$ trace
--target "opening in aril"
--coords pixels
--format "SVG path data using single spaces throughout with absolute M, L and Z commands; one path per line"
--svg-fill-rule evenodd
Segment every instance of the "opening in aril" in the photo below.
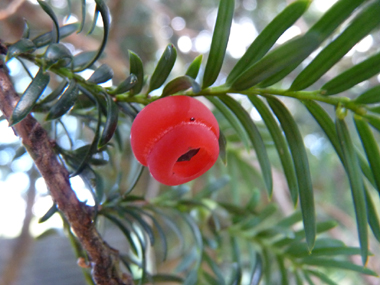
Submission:
M 190 161 L 192 158 L 193 157 L 199 152 L 200 148 L 196 148 L 198 149 L 192 149 L 187 152 L 179 157 L 177 160 L 177 162 L 179 162 Z

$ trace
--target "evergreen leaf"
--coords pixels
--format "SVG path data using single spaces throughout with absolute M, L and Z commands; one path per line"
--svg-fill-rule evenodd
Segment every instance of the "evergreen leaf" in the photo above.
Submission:
M 232 90 L 244 90 L 256 85 L 263 81 L 297 63 L 297 66 L 304 59 L 311 54 L 318 44 L 318 38 L 313 34 L 308 34 L 294 39 L 276 48 L 260 60 L 248 68 L 238 76 L 231 86 Z
M 148 93 L 151 91 L 161 87 L 168 77 L 173 67 L 176 60 L 177 55 L 176 48 L 171 44 L 169 44 L 166 48 L 159 61 L 157 64 L 155 69 L 151 77 L 149 86 Z M 135 73 L 131 70 L 134 74 L 138 74 L 136 73 Z
M 103 38 L 100 46 L 95 55 L 92 59 L 82 66 L 78 67 L 80 68 L 75 69 L 75 72 L 83 71 L 84 70 L 91 66 L 91 65 L 97 61 L 102 54 L 106 45 L 109 33 L 110 27 L 110 14 L 108 6 L 107 6 L 103 0 L 95 0 L 96 4 L 96 10 L 97 12 L 98 10 L 102 17 L 103 25 Z
M 32 40 L 34 44 L 37 48 L 40 48 L 54 42 L 53 38 L 54 38 L 53 32 L 48 32 L 38 36 Z M 77 31 L 78 27 L 78 23 L 74 23 L 72 24 L 68 24 L 63 26 L 59 28 L 60 39 L 64 38 L 68 36 Z
M 189 66 L 185 74 L 186 75 L 194 79 L 197 77 L 201 66 L 202 58 L 203 60 L 203 55 L 198 55 Z
M 357 116 L 354 117 L 355 125 L 357 130 L 368 160 L 376 185 L 377 190 L 380 194 L 380 153 L 378 144 L 367 122 L 366 122 L 361 118 Z
M 333 95 L 342 92 L 351 88 L 357 84 L 372 77 L 380 72 L 380 53 L 372 56 L 358 64 L 346 70 L 342 73 L 336 77 L 324 84 L 321 89 L 325 91 L 324 95 Z M 354 101 L 358 102 L 358 98 Z
M 272 114 L 271 113 L 268 108 L 258 97 L 253 95 L 249 95 L 248 97 L 257 110 L 261 116 L 272 137 L 276 147 L 278 154 L 280 158 L 281 162 L 288 185 L 292 200 L 293 204 L 297 206 L 298 196 L 298 190 L 297 179 L 291 155 L 287 144 L 281 130 Z
M 67 88 L 60 97 L 57 101 L 51 108 L 48 114 L 47 115 L 46 120 L 53 120 L 58 118 L 62 116 L 70 110 L 74 105 L 78 96 L 78 87 L 75 81 L 71 80 Z
M 368 243 L 367 214 L 365 197 L 364 186 L 362 178 L 359 164 L 354 147 L 344 120 L 338 119 L 336 121 L 336 127 L 339 140 L 342 149 L 344 166 L 347 173 L 350 184 L 355 211 L 357 225 L 359 236 L 359 240 L 361 248 L 361 252 L 362 260 L 363 264 L 366 264 L 368 256 Z
M 220 111 L 230 124 L 237 134 L 244 145 L 247 151 L 249 151 L 250 147 L 250 140 L 246 131 L 241 123 L 237 117 L 219 98 L 215 97 L 207 96 L 206 98 Z
M 59 42 L 60 36 L 60 31 L 59 26 L 58 19 L 51 7 L 45 2 L 40 0 L 37 0 L 38 3 L 41 7 L 49 16 L 52 20 L 54 24 L 55 29 L 53 30 L 52 37 L 52 42 L 57 43 Z
M 264 180 L 267 190 L 268 196 L 271 197 L 273 184 L 272 177 L 272 172 L 270 163 L 266 149 L 263 140 L 259 131 L 257 127 L 254 123 L 245 109 L 237 102 L 232 98 L 226 95 L 220 97 L 221 101 L 232 111 L 239 120 L 247 133 L 254 148 L 261 168 Z
M 230 32 L 234 10 L 235 0 L 220 0 L 218 12 L 216 22 L 212 39 L 210 51 L 207 61 L 203 78 L 202 89 L 206 88 L 210 86 L 214 83 L 218 76 L 220 72 L 223 62 L 226 50 Z
M 106 98 L 107 108 L 107 113 L 105 125 L 98 144 L 98 148 L 100 148 L 106 145 L 110 140 L 115 132 L 118 122 L 118 107 L 114 101 L 112 97 L 107 94 L 103 94 Z
M 137 77 L 137 81 L 135 85 L 131 90 L 131 94 L 138 94 L 141 90 L 143 86 L 144 82 L 144 73 L 142 61 L 138 55 L 133 52 L 128 50 L 129 59 L 130 65 L 130 73 L 135 75 Z
M 31 53 L 35 51 L 36 49 L 34 42 L 26 38 L 24 38 L 20 39 L 20 40 L 8 47 L 7 55 L 5 60 L 7 61 L 14 57 L 15 57 L 23 53 Z
M 344 269 L 357 272 L 364 274 L 375 276 L 379 276 L 376 273 L 369 269 L 361 266 L 356 265 L 350 262 L 341 260 L 336 260 L 324 258 L 308 257 L 302 260 L 302 264 L 330 268 L 334 268 Z
M 106 64 L 102 64 L 101 66 L 97 68 L 87 81 L 91 83 L 98 84 L 103 83 L 107 81 L 112 79 L 114 74 L 113 70 Z
M 310 252 L 314 245 L 316 233 L 315 208 L 313 190 L 308 160 L 306 151 L 301 134 L 291 114 L 279 100 L 273 97 L 268 97 L 267 100 L 274 113 L 278 119 L 285 134 L 293 158 L 298 184 L 299 194 L 304 227 L 307 242 Z
M 174 94 L 178 92 L 188 90 L 186 89 L 192 88 L 192 89 L 195 94 L 199 93 L 201 89 L 200 88 L 199 84 L 192 78 L 186 75 L 185 76 L 181 76 L 176 78 L 169 82 L 168 82 L 164 88 L 161 96 L 163 97 Z
M 354 101 L 355 103 L 362 104 L 370 104 L 379 103 L 380 101 L 380 86 L 375 86 L 358 96 Z
M 335 3 L 309 30 L 304 36 L 304 37 L 313 39 L 313 42 L 308 44 L 306 40 L 306 46 L 304 47 L 301 46 L 300 49 L 308 49 L 309 52 L 302 52 L 304 55 L 297 57 L 297 59 L 288 66 L 284 66 L 284 67 L 262 82 L 260 84 L 261 87 L 264 87 L 272 85 L 282 79 L 300 65 L 302 61 L 321 45 L 346 19 L 348 19 L 355 9 L 368 0 L 340 0 Z
M 380 221 L 378 215 L 377 210 L 373 201 L 370 193 L 366 187 L 364 187 L 365 189 L 365 193 L 366 203 L 367 209 L 368 223 L 376 239 L 380 242 Z
M 302 16 L 309 6 L 311 2 L 310 0 L 299 0 L 301 1 L 296 1 L 287 6 L 281 13 L 277 15 L 257 37 L 234 67 L 228 76 L 226 82 L 228 86 L 242 73 L 265 55 L 283 33 L 294 24 L 296 20 Z
M 9 125 L 12 126 L 16 124 L 25 118 L 31 111 L 36 102 L 43 92 L 49 83 L 50 77 L 48 73 L 44 73 L 43 68 L 41 67 L 35 77 L 29 85 L 17 103 L 15 107 L 9 120 Z
M 306 88 L 315 82 L 322 76 L 335 64 L 357 43 L 371 32 L 375 28 L 380 25 L 380 17 L 377 16 L 380 14 L 380 1 L 375 1 L 354 18 L 350 25 L 333 41 L 319 53 L 307 67 L 299 74 L 291 85 L 290 90 L 301 90 Z

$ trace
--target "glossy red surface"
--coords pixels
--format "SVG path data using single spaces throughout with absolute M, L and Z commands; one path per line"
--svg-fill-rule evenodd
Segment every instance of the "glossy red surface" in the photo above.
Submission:
M 219 129 L 217 121 L 211 111 L 201 102 L 193 98 L 185 96 L 172 96 L 160 99 L 146 106 L 137 116 L 132 124 L 131 133 L 131 141 L 132 149 L 138 161 L 148 167 L 153 177 L 160 182 L 167 185 L 178 185 L 195 179 L 209 170 L 216 161 L 219 153 L 218 136 L 219 138 Z

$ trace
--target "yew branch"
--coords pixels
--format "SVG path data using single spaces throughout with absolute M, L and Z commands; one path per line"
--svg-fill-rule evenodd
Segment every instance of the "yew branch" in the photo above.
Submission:
M 67 170 L 58 160 L 54 148 L 54 142 L 50 140 L 47 133 L 43 127 L 29 114 L 26 118 L 19 123 L 13 126 L 14 131 L 20 138 L 24 146 L 32 158 L 40 173 L 44 179 L 53 199 L 57 204 L 60 211 L 64 214 L 72 229 L 90 258 L 93 278 L 96 284 L 107 285 L 132 285 L 133 281 L 129 275 L 121 274 L 118 268 L 119 260 L 118 252 L 110 247 L 101 237 L 96 228 L 93 220 L 91 208 L 79 201 L 71 187 L 69 180 L 69 174 Z M 7 120 L 9 119 L 19 98 L 8 75 L 6 66 L 0 57 L 0 109 Z M 6 48 L 0 44 L 0 51 L 4 52 Z

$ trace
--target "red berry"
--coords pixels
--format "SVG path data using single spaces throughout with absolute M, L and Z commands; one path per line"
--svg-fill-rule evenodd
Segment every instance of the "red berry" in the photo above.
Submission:
M 173 96 L 160 99 L 146 106 L 136 117 L 132 125 L 131 132 L 131 142 L 132 150 L 135 156 L 140 163 L 148 167 L 153 177 L 158 181 L 167 185 L 178 185 L 192 180 L 202 175 L 213 166 L 217 159 L 219 152 L 219 146 L 218 142 L 219 134 L 219 127 L 217 121 L 211 111 L 199 101 L 193 98 L 185 96 Z

